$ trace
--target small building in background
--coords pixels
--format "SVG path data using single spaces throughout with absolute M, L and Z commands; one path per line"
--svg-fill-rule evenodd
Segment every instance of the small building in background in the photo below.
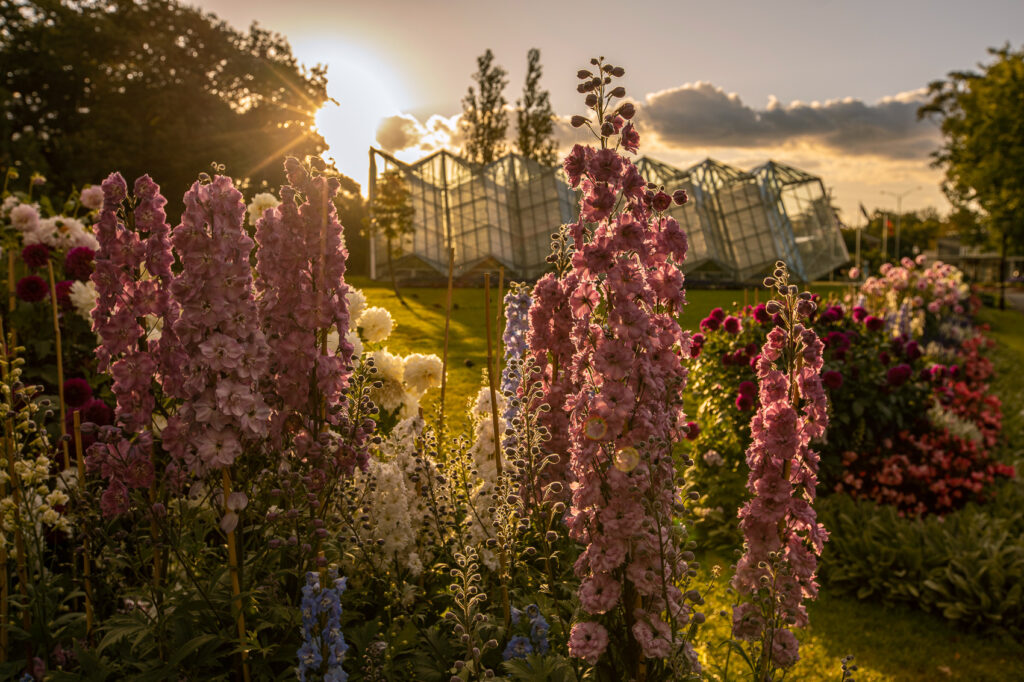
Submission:
M 447 276 L 447 247 L 454 247 L 454 276 L 465 281 L 476 280 L 476 275 L 503 267 L 510 278 L 532 280 L 546 272 L 552 234 L 563 224 L 577 220 L 578 194 L 568 186 L 562 168 L 545 166 L 516 154 L 508 154 L 489 164 L 474 164 L 443 150 L 414 163 L 405 163 L 382 151 L 370 149 L 369 195 L 372 202 L 376 181 L 387 171 L 398 171 L 407 184 L 415 213 L 414 228 L 390 255 L 381 239 L 371 243 L 371 278 L 387 277 L 386 259 L 393 256 L 396 275 L 402 281 L 432 283 Z M 686 204 L 668 209 L 689 237 L 690 249 L 682 268 L 691 281 L 737 283 L 759 279 L 783 259 L 798 278 L 808 281 L 822 277 L 850 260 L 839 226 L 820 178 L 771 161 L 748 172 L 709 159 L 684 170 L 644 157 L 635 162 L 642 176 L 670 192 L 683 187 L 691 198 Z

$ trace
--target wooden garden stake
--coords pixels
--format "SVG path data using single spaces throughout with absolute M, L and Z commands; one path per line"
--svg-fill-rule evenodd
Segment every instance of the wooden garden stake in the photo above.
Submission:
M 492 336 L 492 321 L 490 306 L 490 274 L 485 272 L 484 279 L 486 332 L 487 338 L 487 368 L 490 398 L 495 461 L 497 477 L 501 477 L 503 471 L 501 455 L 501 435 L 498 429 L 498 412 L 497 408 Z M 503 545 L 499 550 L 504 622 L 507 628 L 510 623 L 511 613 L 507 580 L 508 559 Z
M 88 536 L 83 538 L 83 570 L 86 618 L 86 635 L 87 639 L 91 637 L 93 629 L 94 615 L 92 596 L 90 550 Z M 81 434 L 81 416 L 79 410 L 74 410 L 73 415 L 73 432 L 79 488 L 84 490 L 85 482 L 85 470 L 82 439 Z
M 229 556 L 229 566 L 232 584 L 232 609 L 235 615 L 239 639 L 245 641 L 246 633 L 243 606 L 242 602 L 237 543 L 234 528 L 227 532 Z M 228 506 L 231 493 L 231 479 L 228 467 L 224 467 L 222 471 L 222 484 L 224 500 L 224 512 L 226 516 L 231 511 Z M 247 652 L 243 650 L 241 654 L 243 677 L 245 682 L 250 682 L 251 677 L 247 656 Z
M 497 326 L 496 333 L 499 339 L 505 326 L 502 323 L 504 312 L 503 300 L 504 302 L 504 288 L 505 270 L 504 266 L 500 266 L 499 273 L 498 295 L 496 300 L 497 304 L 497 309 L 496 322 Z M 495 368 L 496 373 L 500 375 L 502 371 L 503 352 L 496 357 Z
M 449 247 L 448 274 L 448 279 L 446 301 L 446 310 L 444 334 L 441 383 L 440 394 L 439 428 L 438 449 L 440 450 L 445 436 L 444 423 L 447 369 L 450 323 L 452 305 L 454 258 L 454 248 Z
M 65 421 L 66 413 L 64 391 L 64 381 L 62 351 L 62 340 L 59 321 L 58 306 L 55 284 L 55 277 L 52 262 L 48 260 L 47 264 L 49 277 L 51 305 L 55 338 L 55 343 L 57 367 L 57 379 L 59 399 L 60 429 L 62 438 L 61 442 L 63 457 L 63 465 L 65 469 L 70 467 L 68 446 L 66 438 L 67 430 Z
M 7 275 L 8 297 L 8 310 L 13 311 L 16 306 L 15 263 L 16 265 L 14 251 L 8 250 L 7 257 Z
M 500 447 L 501 435 L 498 430 L 499 424 L 496 397 L 496 385 L 494 368 L 492 334 L 492 327 L 490 305 L 490 273 L 484 274 L 486 332 L 487 340 L 487 368 L 493 432 L 495 452 L 494 452 L 497 475 L 502 476 L 502 464 Z

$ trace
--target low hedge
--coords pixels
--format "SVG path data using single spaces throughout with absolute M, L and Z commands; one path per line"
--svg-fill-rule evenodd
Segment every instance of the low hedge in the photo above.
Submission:
M 998 490 L 994 500 L 986 504 L 971 504 L 944 517 L 901 518 L 895 509 L 835 494 L 816 503 L 819 518 L 831 532 L 820 566 L 820 578 L 832 588 L 855 594 L 861 599 L 908 602 L 953 621 L 975 628 L 998 628 L 1020 636 L 1024 631 L 1024 486 L 1018 481 L 1009 481 Z

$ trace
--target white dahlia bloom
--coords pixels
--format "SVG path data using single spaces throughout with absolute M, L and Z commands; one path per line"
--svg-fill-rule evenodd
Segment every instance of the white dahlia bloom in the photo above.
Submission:
M 393 321 L 390 313 L 386 309 L 379 307 L 371 307 L 364 311 L 358 321 L 358 326 L 361 330 L 363 338 L 370 343 L 380 343 L 387 339 L 393 330 Z

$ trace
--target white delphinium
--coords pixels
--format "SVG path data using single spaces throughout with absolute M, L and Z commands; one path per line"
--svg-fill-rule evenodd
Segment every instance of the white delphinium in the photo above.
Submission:
M 349 315 L 349 322 L 350 330 L 356 330 L 361 316 L 366 309 L 367 300 L 363 292 L 350 286 L 346 296 Z
M 365 310 L 360 317 L 358 321 L 358 326 L 361 331 L 362 336 L 368 343 L 381 343 L 389 337 L 393 329 L 393 321 L 390 312 L 381 307 L 372 307 Z
M 439 387 L 441 382 L 443 367 L 442 361 L 438 356 L 433 354 L 427 355 L 416 353 L 405 357 L 404 381 L 408 389 L 421 397 L 428 389 Z
M 468 518 L 469 526 L 468 530 L 470 538 L 480 546 L 495 534 L 491 525 L 494 519 L 488 510 L 495 505 L 493 497 L 498 484 L 497 466 L 495 460 L 495 437 L 489 387 L 485 386 L 479 390 L 476 400 L 470 403 L 470 411 L 474 421 L 474 442 L 469 451 L 472 457 L 477 474 L 477 481 L 470 494 L 473 509 Z M 481 561 L 491 570 L 496 570 L 498 566 L 498 557 L 491 551 L 481 547 L 480 552 Z M 498 412 L 498 438 L 506 427 L 502 416 L 505 399 L 500 393 L 496 393 Z M 503 471 L 507 471 L 510 465 L 504 452 L 500 452 Z
M 413 522 L 409 512 L 409 495 L 404 474 L 396 463 L 371 459 L 365 476 L 368 484 L 372 481 L 375 485 L 369 497 L 370 515 L 374 528 L 375 540 L 383 540 L 383 544 L 377 543 L 380 550 L 387 559 L 395 558 L 400 560 L 415 548 L 415 536 L 413 532 Z
M 402 406 L 406 399 L 406 391 L 403 384 L 404 376 L 404 363 L 402 358 L 391 353 L 386 350 L 378 350 L 371 353 L 370 356 L 377 371 L 373 376 L 374 382 L 381 382 L 381 388 L 372 388 L 370 396 L 374 403 L 384 410 L 392 411 Z
M 69 291 L 69 298 L 77 314 L 87 321 L 91 323 L 91 311 L 95 306 L 98 295 L 96 285 L 91 281 L 83 282 L 75 280 L 72 284 Z
M 265 209 L 277 207 L 282 202 L 271 193 L 266 192 L 255 195 L 247 207 L 248 220 L 251 225 L 255 226 L 258 219 L 262 217 Z

